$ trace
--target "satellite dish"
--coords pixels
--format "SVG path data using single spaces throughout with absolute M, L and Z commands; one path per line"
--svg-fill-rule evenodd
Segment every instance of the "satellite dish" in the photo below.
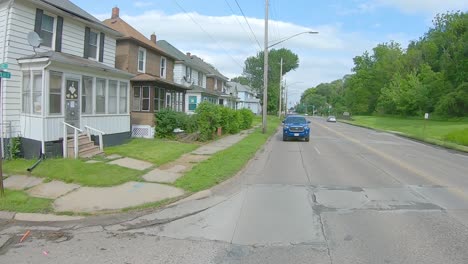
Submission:
M 42 41 L 42 40 L 38 34 L 36 32 L 32 31 L 33 32 L 29 32 L 27 36 L 28 42 L 33 48 L 37 48 L 41 45 Z

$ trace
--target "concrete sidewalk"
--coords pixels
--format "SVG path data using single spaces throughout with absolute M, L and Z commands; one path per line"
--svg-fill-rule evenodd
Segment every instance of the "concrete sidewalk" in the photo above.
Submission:
M 69 184 L 59 181 L 44 183 L 42 178 L 21 175 L 8 177 L 5 181 L 6 188 L 26 191 L 30 196 L 52 199 L 54 210 L 58 212 L 91 213 L 97 213 L 110 210 L 114 211 L 182 196 L 186 193 L 181 189 L 167 185 L 173 183 L 193 168 L 196 164 L 209 159 L 211 155 L 230 147 L 245 138 L 254 129 L 249 129 L 234 135 L 229 135 L 203 145 L 190 153 L 185 154 L 176 160 L 153 169 L 142 176 L 143 182 L 128 182 L 117 186 L 107 187 L 84 187 L 77 184 Z M 13 219 L 27 221 L 53 221 L 76 220 L 82 218 L 60 216 L 35 214 L 18 214 L 0 211 L 0 219 Z M 139 170 L 147 170 L 156 165 L 144 161 L 116 156 L 108 161 L 96 161 Z

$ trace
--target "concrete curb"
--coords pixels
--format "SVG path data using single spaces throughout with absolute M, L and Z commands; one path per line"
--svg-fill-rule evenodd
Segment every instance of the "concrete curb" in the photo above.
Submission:
M 12 220 L 32 222 L 52 222 L 71 221 L 84 219 L 86 217 L 78 216 L 74 216 L 58 215 L 50 214 L 28 213 L 21 213 L 5 211 L 0 211 L 0 219 L 7 220 Z

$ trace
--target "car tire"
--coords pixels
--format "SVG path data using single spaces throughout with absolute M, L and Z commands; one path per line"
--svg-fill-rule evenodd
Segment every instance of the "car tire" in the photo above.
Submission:
M 283 141 L 287 141 L 287 136 L 285 135 L 283 135 Z
M 307 142 L 309 142 L 310 138 L 308 137 L 306 137 L 305 140 Z

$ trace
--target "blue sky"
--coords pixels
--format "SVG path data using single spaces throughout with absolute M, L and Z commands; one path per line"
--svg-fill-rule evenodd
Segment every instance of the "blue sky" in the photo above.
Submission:
M 352 58 L 382 42 L 397 41 L 405 47 L 410 40 L 416 40 L 428 30 L 435 14 L 453 10 L 468 11 L 468 1 L 451 0 L 343 0 L 315 1 L 311 0 L 270 0 L 270 21 L 269 40 L 278 40 L 306 30 L 320 31 L 318 35 L 301 35 L 276 46 L 288 48 L 299 55 L 300 65 L 296 71 L 288 73 L 285 78 L 289 84 L 290 105 L 296 103 L 303 91 L 322 82 L 330 82 L 352 72 Z M 261 48 L 253 37 L 235 0 L 152 0 L 128 1 L 121 0 L 107 1 L 71 0 L 76 4 L 100 19 L 110 18 L 112 6 L 120 7 L 120 16 L 138 30 L 148 37 L 153 32 L 161 39 L 165 39 L 184 52 L 190 52 L 203 58 L 229 77 L 241 75 L 244 60 L 249 56 L 254 56 Z M 263 45 L 263 24 L 265 0 L 237 0 L 248 21 L 259 43 Z

